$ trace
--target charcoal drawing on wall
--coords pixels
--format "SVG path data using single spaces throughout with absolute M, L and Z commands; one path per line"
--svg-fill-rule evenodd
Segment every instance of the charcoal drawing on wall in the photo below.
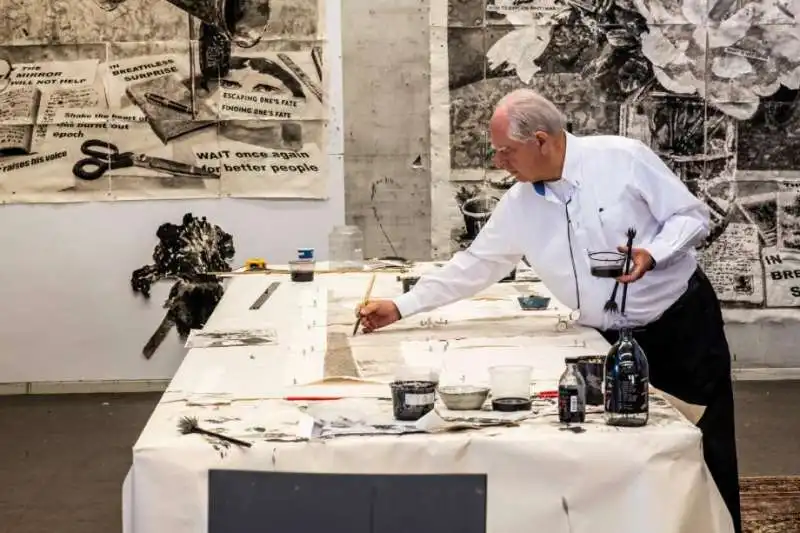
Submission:
M 233 237 L 219 227 L 208 222 L 205 217 L 196 217 L 187 212 L 179 225 L 166 221 L 156 231 L 158 242 L 154 249 L 151 263 L 134 270 L 131 277 L 131 286 L 134 292 L 146 298 L 150 297 L 152 285 L 160 281 L 173 281 L 172 286 L 164 306 L 166 312 L 160 324 L 143 348 L 143 355 L 149 360 L 174 326 L 182 340 L 186 340 L 191 330 L 203 328 L 221 299 L 224 291 L 221 278 L 210 273 L 231 272 L 230 262 L 235 254 Z
M 597 0 L 581 1 L 545 0 L 433 0 L 431 27 L 432 50 L 448 49 L 447 65 L 432 61 L 432 87 L 449 87 L 448 94 L 432 95 L 431 130 L 449 124 L 449 134 L 432 143 L 432 157 L 448 157 L 447 202 L 434 202 L 434 219 L 451 221 L 451 225 L 432 238 L 441 257 L 467 245 L 475 235 L 469 218 L 486 220 L 487 214 L 474 215 L 473 205 L 491 206 L 509 185 L 509 177 L 491 165 L 489 155 L 488 122 L 496 102 L 513 89 L 530 86 L 558 104 L 567 117 L 570 131 L 579 135 L 618 134 L 636 138 L 649 145 L 709 209 L 713 228 L 697 254 L 725 305 L 743 307 L 800 307 L 800 113 L 797 94 L 800 87 L 800 30 L 794 5 L 757 0 L 752 2 L 714 2 L 703 4 L 677 0 Z
M 326 199 L 327 195 L 324 136 L 327 116 L 323 91 L 323 43 L 319 0 L 7 0 L 0 23 L 0 201 L 19 203 L 234 197 Z

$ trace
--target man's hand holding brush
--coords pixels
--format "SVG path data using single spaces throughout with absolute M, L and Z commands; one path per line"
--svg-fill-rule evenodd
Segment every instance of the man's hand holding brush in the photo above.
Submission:
M 368 333 L 387 326 L 401 319 L 399 311 L 393 301 L 385 299 L 380 300 L 371 300 L 361 304 L 356 311 L 361 320 L 361 324 L 365 333 Z
M 621 283 L 633 283 L 641 278 L 650 270 L 654 267 L 654 261 L 651 255 L 645 248 L 631 247 L 631 256 L 632 268 L 628 274 L 620 276 L 617 280 Z M 627 246 L 618 246 L 619 253 L 627 254 L 628 250 Z

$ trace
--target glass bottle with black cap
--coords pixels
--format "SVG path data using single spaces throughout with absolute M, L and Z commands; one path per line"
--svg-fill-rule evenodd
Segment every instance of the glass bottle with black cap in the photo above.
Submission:
M 565 357 L 566 368 L 559 380 L 558 387 L 558 401 L 559 421 L 563 423 L 582 423 L 585 421 L 586 391 L 586 385 L 585 380 L 577 367 L 578 357 Z

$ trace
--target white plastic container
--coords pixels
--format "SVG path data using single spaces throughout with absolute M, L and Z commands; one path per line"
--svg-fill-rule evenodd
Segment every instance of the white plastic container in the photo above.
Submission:
M 331 269 L 363 270 L 364 266 L 364 251 L 363 253 L 364 242 L 363 233 L 357 226 L 337 226 L 333 228 L 329 235 L 329 259 Z
M 531 393 L 532 367 L 525 365 L 498 365 L 489 368 L 490 384 L 491 394 L 493 399 L 530 399 Z

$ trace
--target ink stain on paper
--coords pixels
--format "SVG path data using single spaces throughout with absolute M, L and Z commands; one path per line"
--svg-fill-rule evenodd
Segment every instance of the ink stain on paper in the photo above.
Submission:
M 186 348 L 210 348 L 240 346 L 257 346 L 275 344 L 277 336 L 275 330 L 192 330 L 187 339 Z
M 571 520 L 569 507 L 566 498 L 562 496 L 561 500 L 562 506 L 563 511 L 564 511 L 568 527 L 568 532 L 572 533 L 573 530 Z
M 226 441 L 219 439 L 215 439 L 210 437 L 206 437 L 206 441 L 210 443 L 214 450 L 217 451 L 221 459 L 223 459 L 227 456 L 229 451 L 232 445 Z
M 215 424 L 223 424 L 227 422 L 239 421 L 242 419 L 235 417 L 220 417 L 216 418 L 208 418 L 203 421 L 205 422 Z M 223 427 L 221 431 L 226 431 Z
M 150 359 L 174 325 L 179 335 L 185 341 L 191 330 L 203 327 L 221 299 L 224 291 L 219 277 L 209 274 L 209 272 L 230 272 L 230 263 L 235 253 L 233 237 L 218 226 L 209 223 L 205 217 L 196 217 L 186 212 L 181 224 L 163 223 L 156 232 L 159 241 L 153 252 L 153 263 L 137 269 L 132 273 L 131 284 L 133 291 L 149 299 L 153 283 L 164 280 L 175 280 L 164 306 L 168 310 L 161 323 L 143 349 L 143 355 Z

